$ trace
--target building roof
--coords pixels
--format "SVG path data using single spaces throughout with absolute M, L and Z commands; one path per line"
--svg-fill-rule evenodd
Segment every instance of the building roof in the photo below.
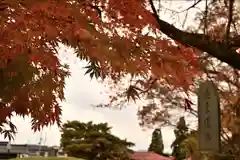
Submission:
M 173 158 L 165 157 L 157 154 L 153 152 L 134 152 L 131 157 L 132 160 L 173 160 Z
M 54 150 L 52 149 L 54 148 L 43 145 L 26 144 L 11 144 L 11 149 L 9 151 L 12 153 L 27 153 L 40 151 L 43 152 Z M 0 153 L 8 153 L 8 150 L 6 146 L 7 146 L 8 142 L 4 141 L 0 141 Z

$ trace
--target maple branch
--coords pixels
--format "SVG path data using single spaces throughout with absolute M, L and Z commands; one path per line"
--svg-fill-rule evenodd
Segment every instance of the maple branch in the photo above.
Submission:
M 139 93 L 141 94 L 145 93 L 152 89 L 152 88 L 154 84 L 158 79 L 156 78 L 151 81 L 153 82 L 150 82 L 149 87 L 145 90 L 143 90 Z
M 218 71 L 214 69 L 213 70 L 209 69 L 208 69 L 204 66 L 201 65 L 200 67 L 206 74 L 221 75 L 227 83 L 232 85 L 238 88 L 240 88 L 240 84 L 231 80 L 227 75 Z
M 206 52 L 212 56 L 228 64 L 234 68 L 239 69 L 240 69 L 240 57 L 237 52 L 233 50 L 224 43 L 218 42 L 210 39 L 210 37 L 202 34 L 192 33 L 187 32 L 183 31 L 164 21 L 160 19 L 158 15 L 155 7 L 152 0 L 149 0 L 151 8 L 152 9 L 154 18 L 155 18 L 159 25 L 159 30 L 174 40 L 179 42 L 186 46 L 189 46 L 194 47 L 204 52 Z

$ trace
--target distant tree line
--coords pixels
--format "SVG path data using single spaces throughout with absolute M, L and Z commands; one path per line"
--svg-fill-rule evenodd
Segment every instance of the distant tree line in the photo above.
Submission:
M 126 160 L 130 159 L 130 155 L 132 151 L 130 148 L 134 146 L 134 143 L 130 142 L 125 139 L 123 140 L 112 134 L 111 133 L 111 127 L 109 127 L 107 123 L 103 123 L 95 124 L 92 121 L 85 123 L 77 121 L 68 121 L 64 123 L 61 132 L 61 146 L 68 155 L 74 157 L 83 158 L 89 160 L 104 160 L 108 159 L 113 160 Z M 171 146 L 172 148 L 172 153 L 164 153 L 164 145 L 162 133 L 161 129 L 157 128 L 153 131 L 152 135 L 152 139 L 148 149 L 149 152 L 153 152 L 165 156 L 173 156 L 177 158 L 177 160 L 182 160 L 188 156 L 186 149 L 183 146 L 183 141 L 187 139 L 189 135 L 184 118 L 182 117 L 179 121 L 175 130 L 174 131 L 176 137 Z M 189 146 L 189 150 L 190 148 L 193 146 Z
M 197 134 L 197 130 L 191 130 L 186 124 L 184 117 L 180 117 L 180 118 L 174 130 L 175 138 L 171 145 L 172 151 L 172 153 L 164 153 L 164 149 L 162 133 L 160 128 L 155 129 L 152 134 L 152 140 L 148 149 L 148 151 L 149 151 L 165 156 L 172 156 L 176 158 L 176 160 L 183 160 L 191 156 L 193 160 L 197 156 L 201 156 L 201 160 L 215 159 L 220 160 L 233 160 L 234 158 L 233 153 L 231 153 L 231 148 L 223 142 L 222 143 L 222 150 L 221 154 L 214 154 L 205 152 L 203 153 L 199 153 L 198 147 Z
M 163 140 L 162 133 L 160 128 L 156 128 L 153 132 L 152 135 L 152 139 L 148 149 L 149 152 L 153 152 L 163 156 L 172 156 L 176 158 L 178 160 L 182 160 L 193 154 L 193 150 L 196 150 L 193 148 L 197 145 L 195 143 L 193 144 L 187 143 L 190 138 L 188 137 L 190 137 L 192 133 L 189 133 L 189 130 L 186 124 L 184 117 L 181 117 L 178 122 L 175 129 L 174 130 L 175 138 L 171 145 L 172 151 L 172 153 L 165 153 L 164 150 L 164 145 Z
M 73 157 L 82 158 L 89 160 L 130 160 L 130 155 L 134 151 L 130 148 L 134 146 L 134 143 L 130 142 L 125 139 L 121 139 L 111 133 L 111 127 L 109 127 L 107 123 L 103 123 L 95 124 L 92 121 L 85 123 L 77 121 L 69 121 L 62 125 L 61 146 L 68 155 Z M 175 138 L 171 145 L 172 153 L 168 153 L 164 152 L 164 145 L 162 133 L 161 128 L 156 128 L 152 133 L 152 139 L 148 149 L 149 152 L 153 152 L 160 155 L 165 156 L 172 156 L 176 158 L 176 160 L 183 160 L 190 156 L 193 157 L 199 155 L 197 147 L 197 130 L 190 130 L 187 126 L 184 117 L 181 117 L 178 122 L 174 130 Z M 223 148 L 223 155 L 217 158 L 220 160 L 231 159 L 231 157 L 225 155 L 230 155 L 229 150 L 225 145 Z M 212 155 L 206 153 L 202 154 L 201 152 L 202 159 L 208 158 Z

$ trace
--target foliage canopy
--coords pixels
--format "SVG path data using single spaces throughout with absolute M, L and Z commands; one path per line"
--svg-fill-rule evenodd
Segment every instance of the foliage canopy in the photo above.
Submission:
M 236 50 L 240 48 L 239 27 L 239 10 L 237 6 L 237 1 L 215 0 L 209 0 L 206 6 L 204 4 L 206 0 L 199 0 L 185 10 L 174 10 L 174 15 L 182 13 L 195 14 L 194 26 L 190 28 L 177 27 L 164 20 L 162 15 L 157 11 L 167 9 L 157 0 L 74 0 L 15 0 L 9 1 L 5 0 L 0 2 L 0 33 L 1 37 L 0 44 L 0 88 L 0 110 L 1 132 L 10 137 L 10 133 L 15 133 L 16 128 L 11 122 L 12 114 L 31 116 L 33 129 L 38 130 L 44 126 L 55 123 L 60 124 L 61 107 L 58 103 L 64 99 L 63 89 L 65 84 L 65 78 L 70 75 L 67 65 L 60 63 L 56 49 L 61 43 L 73 48 L 80 59 L 88 61 L 90 65 L 85 68 L 91 77 L 99 77 L 106 81 L 110 80 L 118 91 L 115 95 L 111 95 L 111 103 L 126 103 L 126 97 L 135 101 L 140 97 L 150 101 L 140 109 L 138 114 L 142 125 L 158 122 L 169 125 L 171 116 L 170 109 L 182 108 L 194 115 L 196 114 L 195 106 L 191 101 L 192 96 L 196 95 L 198 81 L 208 79 L 214 81 L 217 85 L 220 93 L 221 103 L 224 109 L 222 114 L 223 124 L 223 135 L 227 132 L 233 133 L 233 138 L 237 140 L 240 136 L 239 118 L 239 90 L 240 86 L 239 79 L 240 57 Z M 130 76 L 130 86 L 126 89 L 120 85 L 126 82 L 126 76 Z M 196 12 L 192 12 L 196 7 L 201 8 Z M 11 129 L 5 128 L 5 125 L 9 125 Z

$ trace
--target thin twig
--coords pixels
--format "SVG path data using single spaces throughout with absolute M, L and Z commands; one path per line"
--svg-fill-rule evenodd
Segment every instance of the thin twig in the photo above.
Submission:
M 185 12 L 193 8 L 201 2 L 203 0 L 199 0 L 196 2 L 191 6 L 181 11 L 178 12 L 180 13 Z

